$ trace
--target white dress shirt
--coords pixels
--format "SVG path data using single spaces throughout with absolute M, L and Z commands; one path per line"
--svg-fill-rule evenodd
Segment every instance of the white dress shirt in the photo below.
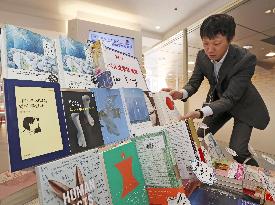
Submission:
M 224 62 L 226 56 L 228 52 L 228 48 L 224 55 L 220 61 L 211 60 L 211 61 L 214 65 L 214 72 L 217 82 L 218 80 L 218 76 L 219 78 L 218 74 L 223 62 Z M 213 115 L 213 111 L 212 110 L 209 106 L 204 106 L 206 107 L 201 108 L 202 113 L 203 111 L 204 117 L 208 116 Z M 188 97 L 188 93 L 185 89 L 181 89 L 183 90 L 179 90 L 183 93 L 183 98 L 181 99 L 186 99 Z

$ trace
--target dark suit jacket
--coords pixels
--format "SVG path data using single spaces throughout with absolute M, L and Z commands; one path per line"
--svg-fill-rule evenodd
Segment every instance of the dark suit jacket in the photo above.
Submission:
M 203 50 L 199 51 L 197 57 L 193 73 L 190 79 L 184 88 L 188 93 L 188 97 L 190 97 L 195 93 L 196 93 L 202 82 L 205 76 L 208 79 L 210 86 L 206 101 L 209 102 L 209 98 L 212 93 L 214 93 L 214 99 L 209 105 L 213 112 L 214 117 L 218 114 L 225 112 L 229 112 L 234 117 L 248 124 L 249 125 L 259 129 L 265 129 L 270 119 L 266 105 L 255 87 L 252 83 L 251 80 L 255 70 L 256 61 L 256 57 L 247 50 L 234 45 L 230 45 L 227 55 L 219 71 L 219 78 L 217 84 L 214 74 L 214 66 L 213 64 Z

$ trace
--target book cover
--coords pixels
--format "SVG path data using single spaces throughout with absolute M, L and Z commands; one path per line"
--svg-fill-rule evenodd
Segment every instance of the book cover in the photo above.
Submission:
M 14 171 L 29 167 L 68 155 L 70 152 L 69 147 L 63 107 L 61 97 L 60 87 L 58 83 L 5 79 L 4 82 L 4 89 L 6 110 L 7 122 L 7 127 L 9 150 L 11 170 Z
M 111 205 L 111 199 L 109 189 L 104 176 L 104 165 L 100 157 L 99 149 L 93 149 L 76 154 L 45 164 L 36 167 L 37 180 L 38 186 L 39 200 L 41 205 L 47 205 L 51 204 L 58 205 L 68 204 L 91 205 L 100 205 L 102 204 Z
M 62 91 L 62 97 L 63 101 L 66 120 L 67 127 L 69 138 L 70 146 L 72 153 L 74 153 L 94 148 L 104 145 L 103 137 L 101 131 L 101 127 L 98 114 L 94 95 L 92 92 L 78 91 Z
M 172 122 L 179 121 L 180 117 L 180 115 L 176 107 L 172 98 L 167 92 L 161 92 L 163 91 L 156 93 L 153 94 L 153 96 L 154 100 L 158 115 L 160 123 L 160 125 L 163 125 L 168 124 Z
M 61 87 L 64 88 L 87 89 L 95 88 L 94 81 L 95 83 L 94 67 L 93 62 L 91 55 L 91 48 L 80 42 L 74 40 L 68 37 L 60 36 L 57 44 L 58 46 L 58 61 L 60 76 L 62 76 Z
M 191 163 L 190 161 L 198 158 L 197 152 L 193 150 L 192 142 L 191 140 L 190 133 L 187 128 L 186 122 L 184 121 L 178 121 L 180 122 L 175 122 L 165 125 L 165 129 L 166 129 L 168 133 L 167 137 L 169 141 L 174 155 L 176 159 L 177 163 L 180 173 L 182 179 L 193 179 L 196 177 L 195 176 L 192 170 Z
M 104 144 L 109 144 L 122 141 L 128 139 L 130 136 L 129 125 L 126 118 L 125 108 L 122 100 L 120 91 L 117 89 L 96 88 L 91 90 L 94 93 L 96 101 L 97 110 L 99 114 L 99 118 L 101 126 L 102 135 L 103 135 Z
M 204 162 L 206 162 L 202 148 L 201 149 L 201 144 L 198 137 L 196 129 L 194 123 L 192 119 L 187 119 L 189 120 L 185 120 L 186 126 L 189 133 L 190 138 L 193 149 L 194 152 L 197 153 L 196 156 L 197 160 Z
M 28 80 L 39 81 L 58 82 L 58 70 L 56 53 L 55 44 L 54 40 L 26 29 L 21 28 L 11 25 L 5 25 L 2 33 L 3 37 L 2 48 L 2 62 L 3 76 L 4 78 L 15 79 Z
M 142 135 L 132 139 L 135 142 L 144 177 L 146 186 L 153 187 L 179 187 L 181 184 L 180 176 L 177 165 L 170 146 L 168 143 L 166 131 L 162 130 L 154 133 L 153 132 Z
M 220 160 L 225 159 L 225 156 L 222 151 L 216 140 L 215 140 L 213 135 L 210 133 L 208 134 L 204 137 L 204 140 L 207 146 L 207 148 L 206 148 L 208 152 L 212 162 L 214 162 L 216 160 Z
M 142 74 L 138 60 L 134 57 L 106 47 L 104 45 L 101 41 L 97 41 L 91 45 L 92 49 L 92 54 L 97 76 L 98 88 L 106 86 L 108 88 L 139 88 L 143 90 L 148 90 L 143 74 Z
M 123 96 L 122 96 L 125 102 L 126 106 L 126 107 L 130 121 L 130 124 L 135 124 L 149 121 L 150 120 L 148 111 L 145 100 L 143 91 L 141 89 L 135 88 L 123 88 L 119 91 L 123 93 Z
M 143 91 L 141 89 L 137 88 L 122 88 L 121 87 L 120 92 L 122 99 L 122 101 L 126 111 L 126 119 L 128 123 L 131 134 L 131 137 L 135 137 L 141 131 L 147 130 L 151 128 L 153 126 L 152 125 L 146 104 Z
M 148 187 L 146 188 L 148 192 L 150 204 L 167 205 L 174 205 L 174 203 L 169 202 L 172 198 L 176 198 L 179 192 L 180 193 L 185 193 L 185 188 L 182 186 L 173 188 L 152 187 Z M 184 203 L 183 203 L 183 205 L 189 205 Z M 180 202 L 180 200 L 178 204 L 182 204 Z
M 143 177 L 141 168 L 136 148 L 134 142 L 130 142 L 118 146 L 107 151 L 103 152 L 104 162 L 111 194 L 112 198 L 113 205 L 144 205 L 149 204 L 147 192 L 145 188 L 145 182 Z

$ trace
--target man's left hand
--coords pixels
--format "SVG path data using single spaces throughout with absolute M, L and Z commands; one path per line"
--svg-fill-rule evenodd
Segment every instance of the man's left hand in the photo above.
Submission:
M 183 120 L 188 119 L 199 119 L 200 117 L 200 112 L 198 111 L 193 111 L 191 112 L 190 112 L 180 117 L 182 118 L 179 119 Z

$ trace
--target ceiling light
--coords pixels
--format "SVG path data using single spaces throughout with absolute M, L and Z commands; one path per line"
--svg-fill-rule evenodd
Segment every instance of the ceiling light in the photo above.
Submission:
M 265 13 L 267 14 L 272 12 L 272 10 L 268 9 L 270 10 L 266 10 Z
M 250 49 L 254 47 L 250 45 L 246 45 L 244 46 L 243 47 L 243 48 L 248 49 Z
M 159 30 L 160 28 L 160 26 L 155 26 L 155 29 Z
M 193 71 L 192 70 L 188 70 L 188 73 L 192 73 Z
M 194 65 L 196 63 L 193 61 L 188 61 L 188 65 Z
M 275 56 L 275 52 L 270 52 L 266 54 L 267 57 L 271 57 Z

